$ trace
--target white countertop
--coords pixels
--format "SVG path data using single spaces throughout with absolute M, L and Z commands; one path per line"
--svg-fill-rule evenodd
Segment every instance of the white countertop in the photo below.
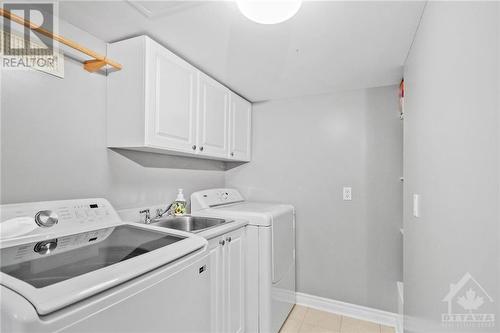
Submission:
M 244 227 L 250 222 L 246 221 L 248 220 L 236 219 L 216 227 L 211 228 L 195 234 L 206 239 L 211 239 L 213 238 L 234 230 Z

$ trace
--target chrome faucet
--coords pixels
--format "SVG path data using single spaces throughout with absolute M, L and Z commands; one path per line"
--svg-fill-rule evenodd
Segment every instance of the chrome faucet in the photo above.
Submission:
M 141 214 L 145 214 L 144 223 L 146 224 L 150 224 L 152 221 L 150 213 L 150 210 L 149 209 L 145 209 L 138 212 Z
M 172 215 L 170 211 L 170 209 L 173 203 L 171 203 L 166 209 L 162 209 L 160 208 L 156 209 L 156 216 L 152 219 L 151 216 L 150 209 L 145 209 L 140 211 L 139 213 L 141 214 L 145 214 L 144 218 L 144 222 L 145 224 L 149 224 L 153 222 L 153 221 L 157 221 L 166 214 L 168 216 Z

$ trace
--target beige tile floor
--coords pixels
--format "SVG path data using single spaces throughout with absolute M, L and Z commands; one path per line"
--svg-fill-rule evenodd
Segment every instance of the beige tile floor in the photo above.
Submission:
M 344 316 L 326 312 L 298 305 L 296 305 L 292 310 L 289 316 L 281 328 L 280 333 L 395 333 L 395 328 L 386 326 L 371 322 L 356 319 Z

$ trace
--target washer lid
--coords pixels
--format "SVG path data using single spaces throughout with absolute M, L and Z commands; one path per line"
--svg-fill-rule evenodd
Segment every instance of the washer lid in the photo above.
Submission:
M 291 211 L 293 214 L 293 206 L 284 204 L 278 204 L 255 202 L 245 202 L 240 203 L 225 205 L 214 207 L 204 210 L 198 211 L 197 214 L 202 215 L 209 212 L 212 215 L 217 215 L 227 217 L 239 218 L 248 220 L 250 225 L 267 226 L 271 226 L 273 216 L 280 215 L 286 212 Z
M 51 239 L 43 239 L 38 242 L 27 243 L 0 249 L 1 263 L 0 283 L 17 292 L 29 301 L 40 315 L 45 315 L 110 288 L 202 248 L 207 242 L 201 238 L 180 233 L 176 234 L 161 228 L 128 223 Z

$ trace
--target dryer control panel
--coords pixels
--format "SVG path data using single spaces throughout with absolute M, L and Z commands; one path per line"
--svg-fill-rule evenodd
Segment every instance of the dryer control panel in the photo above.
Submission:
M 244 201 L 243 197 L 238 190 L 234 189 L 226 188 L 220 188 L 218 189 L 213 189 L 196 192 L 191 195 L 191 211 L 194 212 L 199 210 L 222 205 L 226 204 L 230 204 Z

